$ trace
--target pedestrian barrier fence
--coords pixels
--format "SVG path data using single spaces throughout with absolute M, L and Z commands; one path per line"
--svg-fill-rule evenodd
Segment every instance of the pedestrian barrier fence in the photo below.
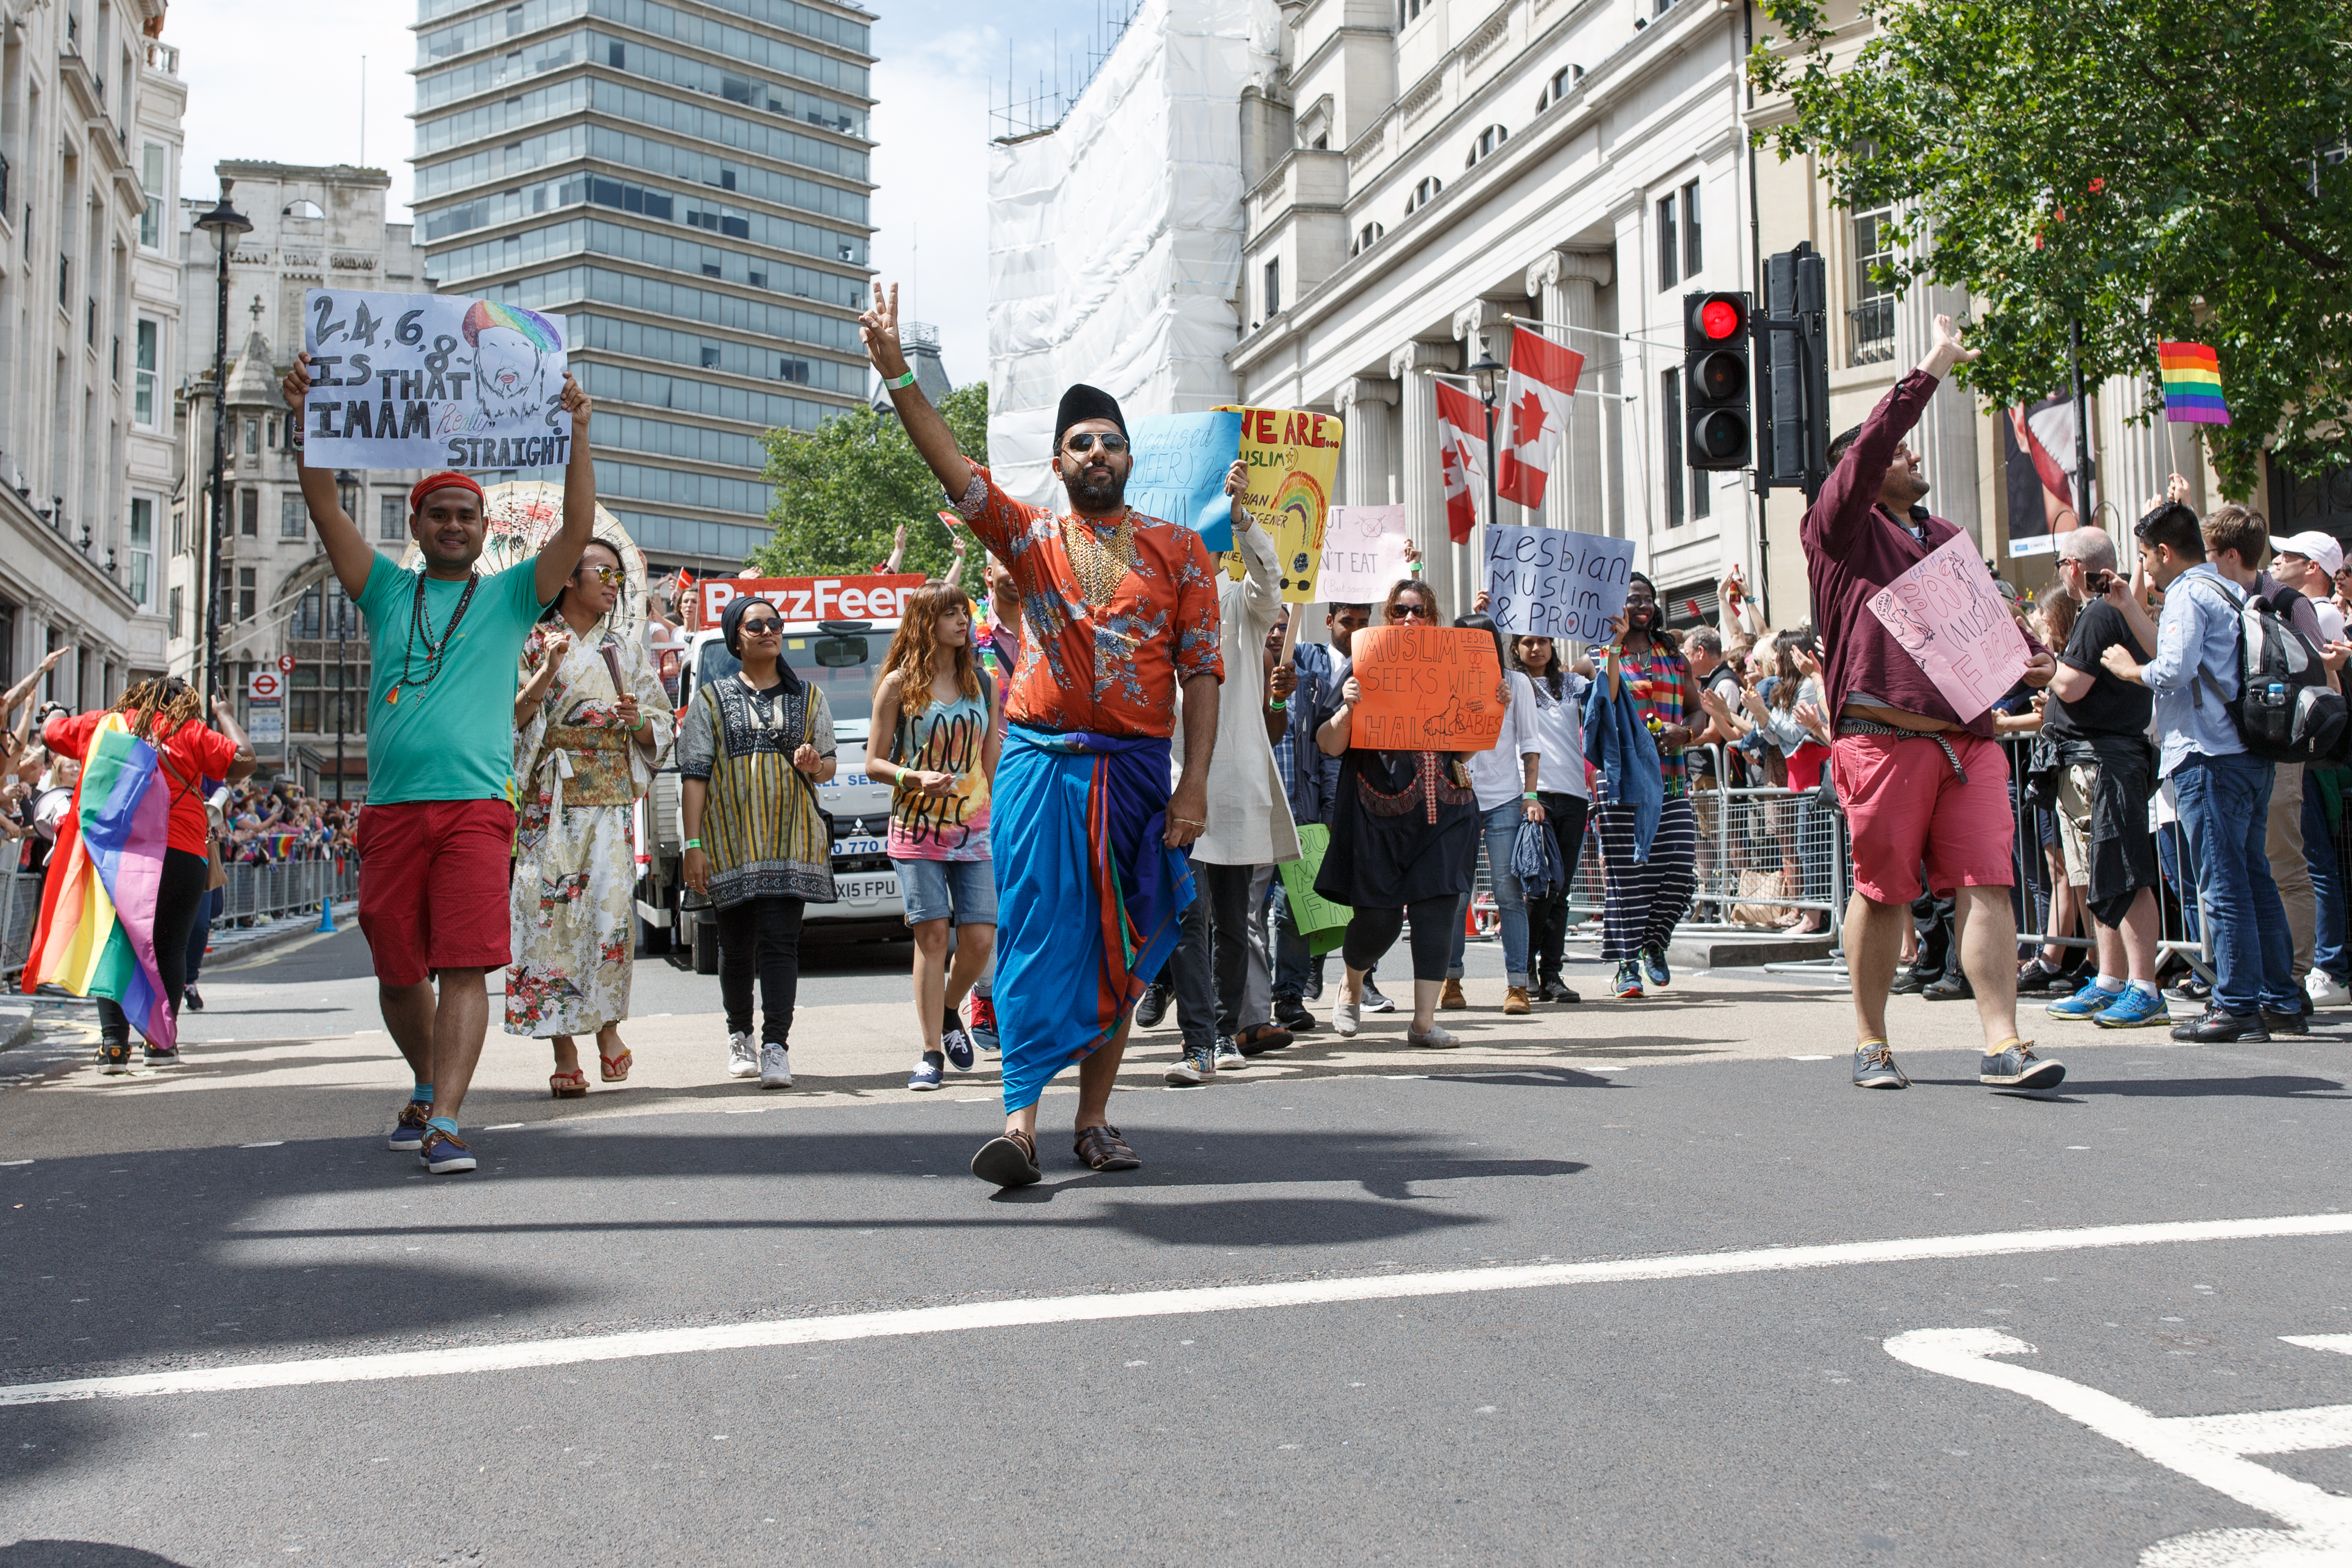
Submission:
M 287 916 L 315 915 L 325 901 L 356 898 L 360 864 L 357 858 L 230 865 L 216 925 L 248 924 Z M 12 981 L 20 975 L 27 958 L 39 911 L 43 878 L 40 873 L 18 871 L 9 875 L 5 898 L 0 898 L 0 972 Z

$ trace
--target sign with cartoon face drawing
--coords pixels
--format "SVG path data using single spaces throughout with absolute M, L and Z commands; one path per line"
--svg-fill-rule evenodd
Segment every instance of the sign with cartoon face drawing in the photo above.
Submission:
M 305 292 L 305 341 L 313 384 L 304 412 L 303 464 L 312 468 L 499 469 L 558 468 L 568 460 L 572 422 L 558 406 L 567 362 L 562 319 L 488 300 L 314 289 Z

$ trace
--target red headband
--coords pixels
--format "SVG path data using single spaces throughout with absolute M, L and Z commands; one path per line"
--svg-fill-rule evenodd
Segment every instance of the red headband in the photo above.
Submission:
M 473 491 L 478 501 L 486 505 L 486 497 L 481 486 L 470 477 L 455 471 L 443 471 L 430 475 L 417 482 L 410 492 L 409 508 L 412 518 L 419 511 L 423 500 L 433 491 L 445 489 L 462 489 Z

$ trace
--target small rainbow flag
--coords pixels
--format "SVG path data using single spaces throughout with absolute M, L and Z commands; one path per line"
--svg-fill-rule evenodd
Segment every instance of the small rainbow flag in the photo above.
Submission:
M 2160 369 L 2168 422 L 2188 422 L 2228 425 L 2231 421 L 2223 399 L 2216 350 L 2205 345 L 2183 342 L 2166 342 L 2159 344 Z
M 107 997 L 119 1003 L 145 1039 L 161 1047 L 173 1044 L 176 1031 L 153 950 L 153 925 L 168 831 L 170 796 L 153 745 L 127 732 L 120 713 L 109 713 L 91 736 L 73 814 L 61 821 L 45 884 L 39 920 L 21 980 L 26 994 L 51 981 L 77 995 Z

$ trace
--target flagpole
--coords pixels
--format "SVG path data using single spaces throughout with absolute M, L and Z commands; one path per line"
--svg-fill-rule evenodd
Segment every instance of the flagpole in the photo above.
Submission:
M 1682 344 L 1656 341 L 1637 333 L 1622 333 L 1565 323 L 1553 323 L 1506 313 L 1503 319 L 1506 323 L 1543 333 L 1575 332 L 1595 337 L 1679 352 Z
M 1614 393 L 1588 389 L 1579 386 L 1571 395 L 1629 403 L 1638 401 L 1638 395 L 1628 393 Z M 1465 390 L 1475 391 L 1475 384 L 1467 377 L 1459 374 L 1433 371 L 1424 371 L 1420 373 L 1432 378 L 1461 385 Z

